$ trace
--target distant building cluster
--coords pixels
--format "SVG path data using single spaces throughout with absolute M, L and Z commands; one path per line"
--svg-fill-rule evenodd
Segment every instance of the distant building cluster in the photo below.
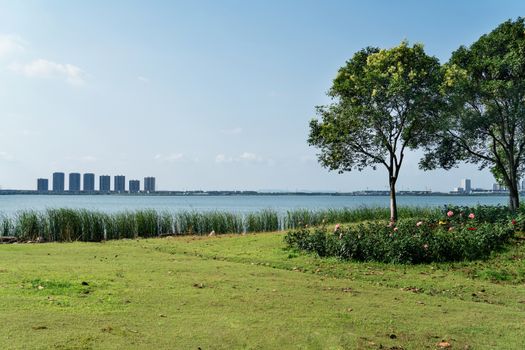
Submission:
M 472 193 L 471 179 L 461 179 L 460 184 L 460 186 L 455 188 L 450 192 L 453 193 L 464 194 L 468 194 Z
M 491 189 L 473 188 L 471 183 L 471 179 L 465 179 L 461 179 L 460 186 L 453 189 L 450 193 L 453 194 L 464 194 L 487 193 L 503 193 L 508 192 L 508 188 L 499 184 L 494 183 Z M 525 191 L 525 179 L 518 185 L 518 191 Z
M 133 179 L 129 181 L 127 189 L 126 188 L 126 180 L 124 175 L 115 175 L 113 181 L 113 191 L 111 188 L 111 176 L 107 175 L 99 175 L 99 186 L 97 191 L 95 187 L 95 174 L 91 173 L 86 173 L 82 175 L 79 173 L 69 173 L 68 192 L 80 192 L 89 193 L 93 192 L 108 193 L 152 193 L 156 192 L 155 177 L 144 177 L 144 187 L 141 192 L 140 180 Z M 66 192 L 65 181 L 65 173 L 61 172 L 56 172 L 52 174 L 52 192 L 58 193 L 62 192 Z M 49 180 L 45 178 L 39 178 L 37 181 L 37 192 L 49 192 Z

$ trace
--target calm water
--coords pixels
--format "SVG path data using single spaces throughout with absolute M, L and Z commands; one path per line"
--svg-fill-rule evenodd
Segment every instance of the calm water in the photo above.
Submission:
M 338 208 L 353 208 L 362 206 L 375 207 L 387 207 L 390 199 L 386 196 L 299 196 L 295 195 L 279 196 L 158 196 L 122 196 L 112 195 L 108 196 L 96 195 L 92 196 L 84 195 L 75 196 L 71 195 L 58 196 L 50 195 L 0 195 L 0 213 L 11 215 L 20 210 L 43 210 L 47 208 L 81 208 L 111 212 L 151 208 L 159 210 L 167 210 L 171 212 L 186 210 L 206 211 L 217 210 L 236 212 L 250 212 L 270 208 L 282 212 L 292 209 L 304 208 L 309 209 Z M 398 206 L 442 206 L 447 204 L 460 205 L 490 205 L 507 204 L 508 196 L 398 196 Z

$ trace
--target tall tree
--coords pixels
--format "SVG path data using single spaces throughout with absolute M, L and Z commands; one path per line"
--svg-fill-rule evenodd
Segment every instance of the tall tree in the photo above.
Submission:
M 396 184 L 407 149 L 413 149 L 427 144 L 435 131 L 438 111 L 441 103 L 440 86 L 442 79 L 442 71 L 439 61 L 425 53 L 422 45 L 417 44 L 410 47 L 407 42 L 403 42 L 398 46 L 390 49 L 366 48 L 356 53 L 339 71 L 328 94 L 334 100 L 331 104 L 317 107 L 317 113 L 320 118 L 311 120 L 308 143 L 319 148 L 318 159 L 323 166 L 341 173 L 356 169 L 360 171 L 367 167 L 383 166 L 388 172 L 390 195 L 391 221 L 397 221 Z
M 446 126 L 435 144 L 428 148 L 425 156 L 419 165 L 426 170 L 438 167 L 449 169 L 462 161 L 479 164 L 480 168 L 489 167 L 497 179 L 505 184 L 509 190 L 509 208 L 514 211 L 519 207 L 518 182 L 523 173 L 525 154 L 525 27 L 523 18 L 519 18 L 515 21 L 506 21 L 490 33 L 482 36 L 469 47 L 462 46 L 452 54 L 450 61 L 445 65 L 446 69 L 444 84 L 444 90 L 447 96 L 448 107 L 444 116 Z

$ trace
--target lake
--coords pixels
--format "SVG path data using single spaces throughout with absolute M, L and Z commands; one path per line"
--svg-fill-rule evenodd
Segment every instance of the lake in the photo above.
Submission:
M 311 209 L 373 207 L 389 207 L 389 196 L 342 196 L 320 195 L 311 196 L 299 195 L 249 195 L 215 196 L 150 196 L 108 195 L 0 195 L 0 213 L 11 215 L 21 210 L 44 210 L 48 208 L 80 208 L 110 212 L 115 212 L 127 210 L 150 209 L 173 212 L 185 210 L 206 211 L 220 210 L 224 211 L 246 213 L 270 208 L 282 213 L 292 209 Z M 474 206 L 478 204 L 485 205 L 506 205 L 508 201 L 508 195 L 500 196 L 398 196 L 398 206 L 411 206 L 428 207 L 443 206 L 447 204 Z

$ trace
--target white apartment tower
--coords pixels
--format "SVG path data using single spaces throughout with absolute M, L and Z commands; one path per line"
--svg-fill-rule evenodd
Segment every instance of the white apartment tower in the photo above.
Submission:
M 464 190 L 464 192 L 468 194 L 471 193 L 471 180 L 469 179 L 462 179 L 461 182 L 461 186 Z

